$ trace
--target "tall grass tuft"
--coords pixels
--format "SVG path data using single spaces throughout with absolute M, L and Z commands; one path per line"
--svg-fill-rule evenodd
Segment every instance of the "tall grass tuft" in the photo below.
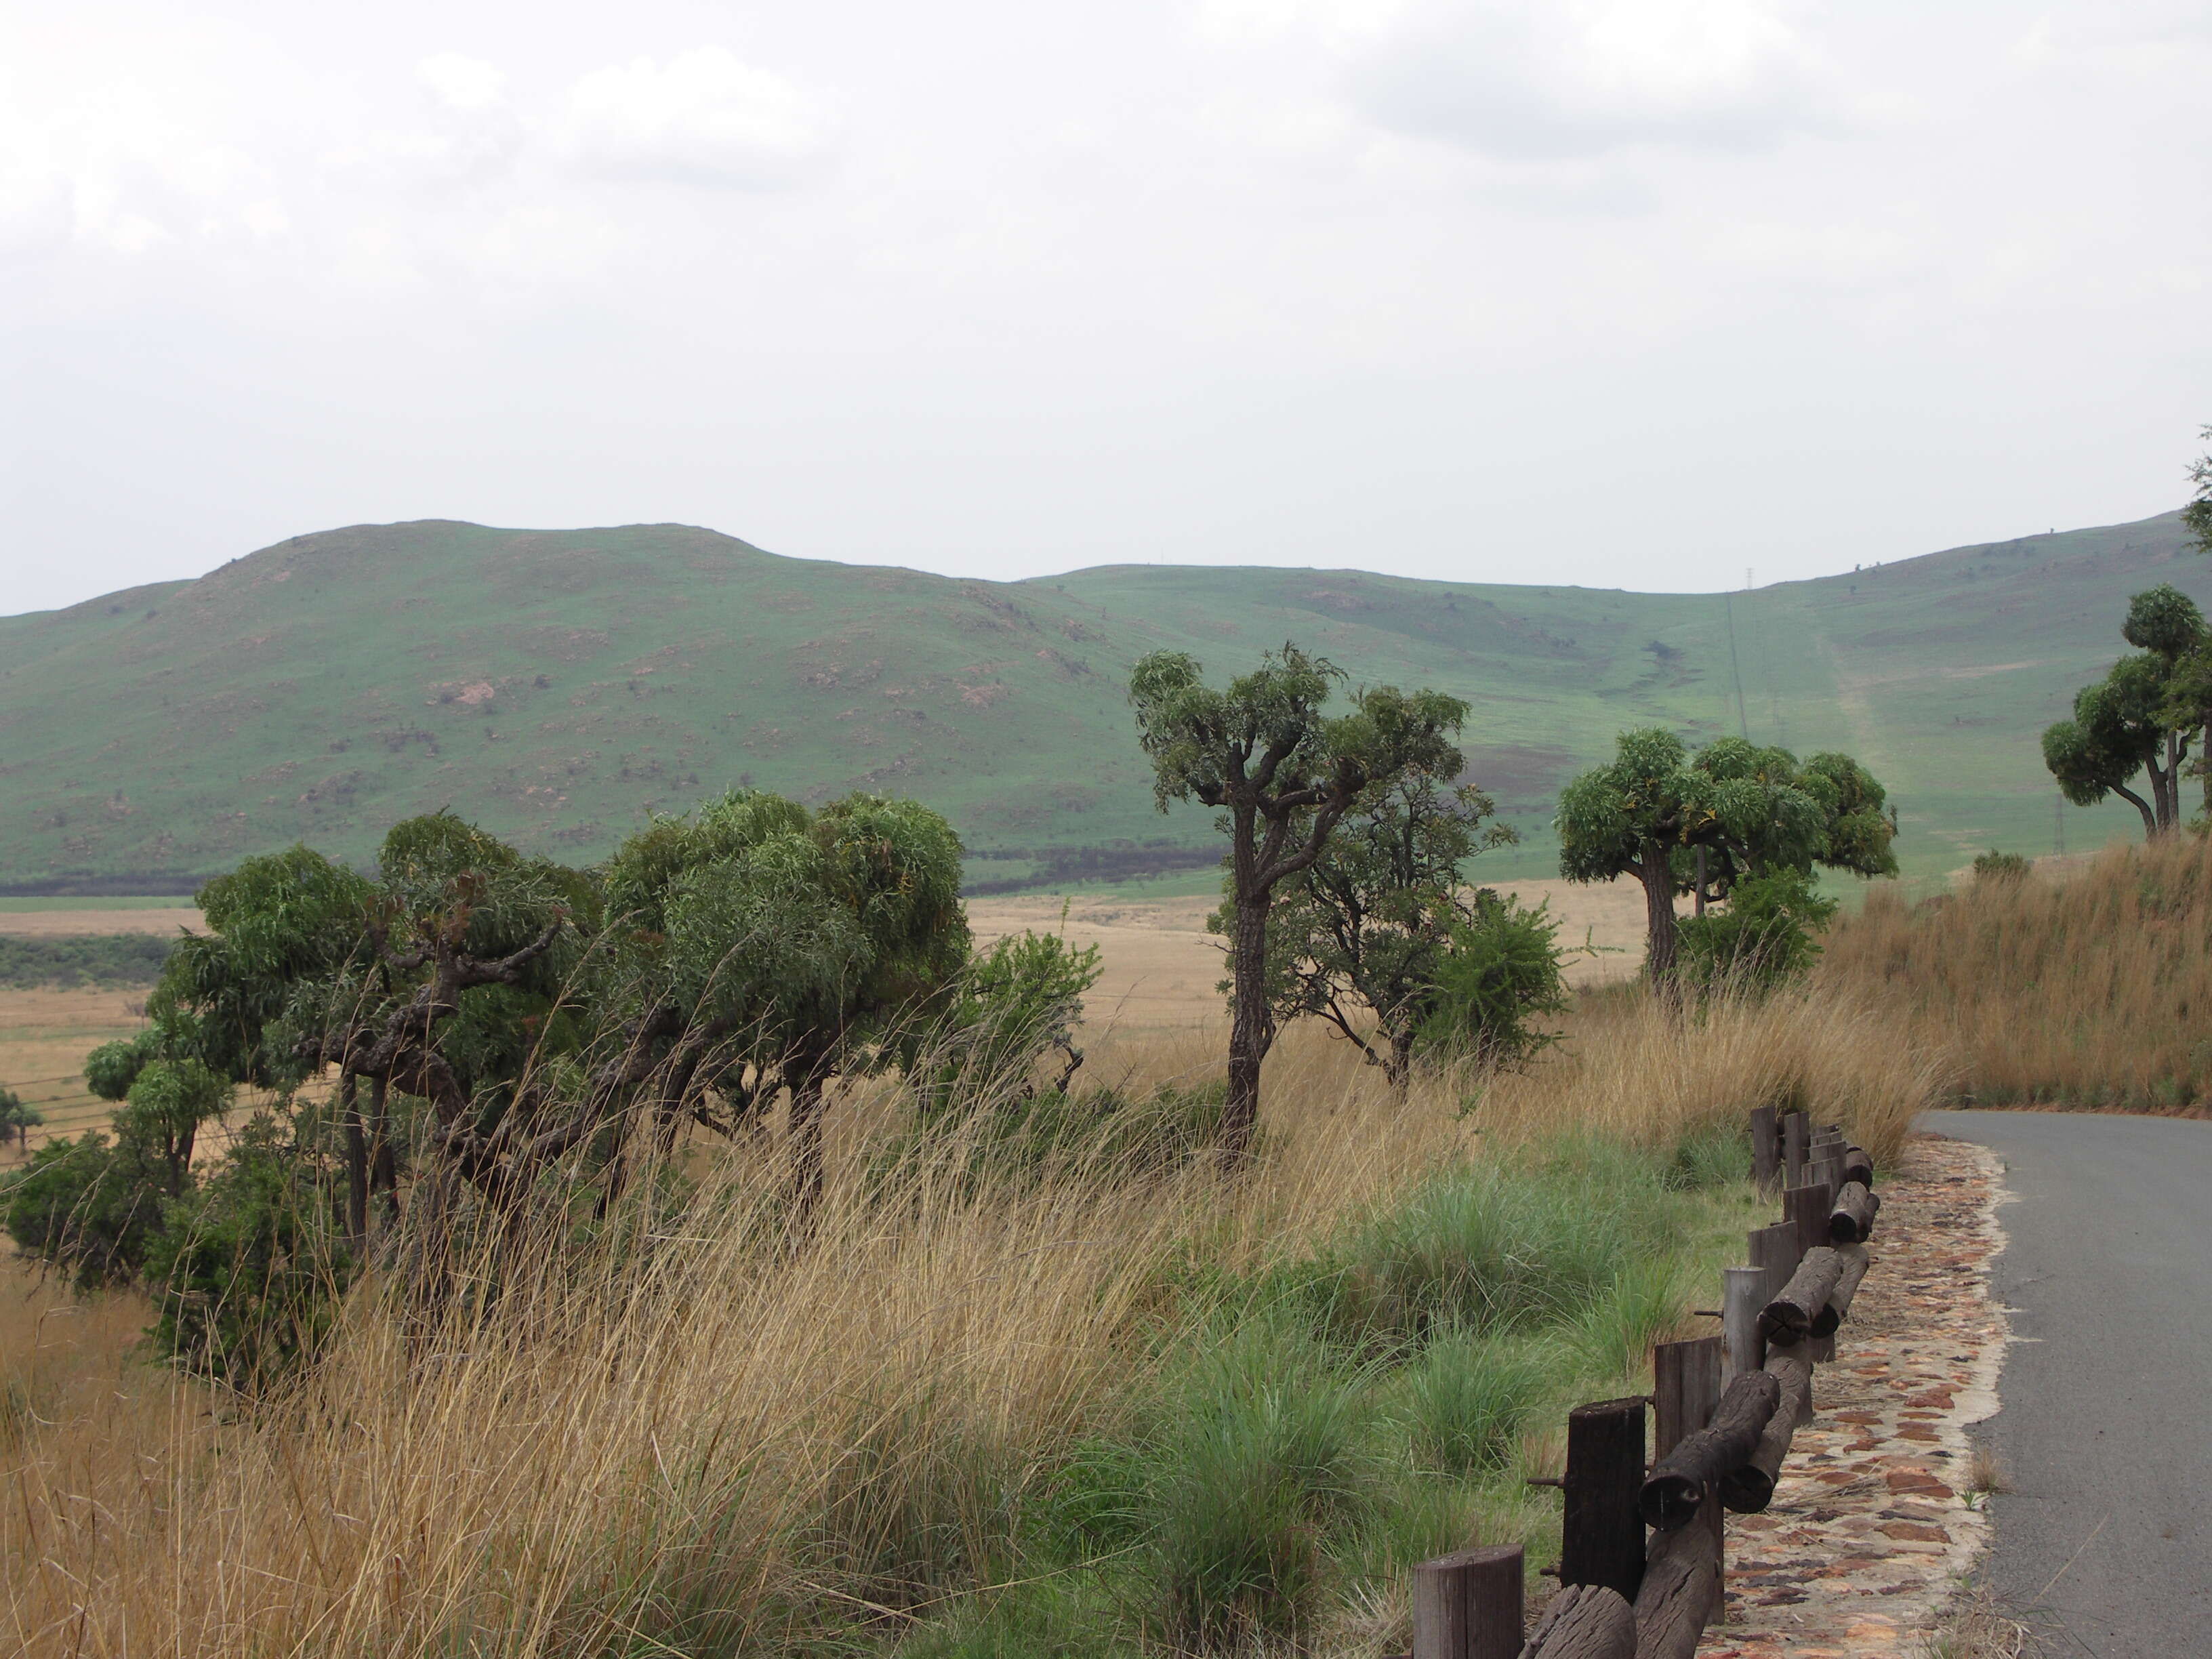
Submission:
M 2184 833 L 2144 847 L 2117 847 L 2083 864 L 1973 880 L 1954 893 L 1908 906 L 1896 893 L 1875 888 L 1860 913 L 1840 920 L 1827 934 L 1813 981 L 1817 992 L 1882 1009 L 1887 1042 L 1902 1052 L 1954 1054 L 1959 1082 L 1974 1101 L 2163 1112 L 2201 1106 L 2212 1097 L 2212 1039 L 2204 1035 L 2212 1010 L 2212 842 Z

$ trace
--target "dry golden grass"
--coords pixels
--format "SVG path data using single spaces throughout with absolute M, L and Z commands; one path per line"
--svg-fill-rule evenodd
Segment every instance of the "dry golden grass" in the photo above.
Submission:
M 1841 919 L 1826 937 L 1815 975 L 1816 989 L 1875 1000 L 1891 1011 L 1894 1042 L 1917 1050 L 1955 1053 L 1964 1088 L 1982 1104 L 2037 1103 L 2158 1111 L 2200 1109 L 2212 1092 L 2212 1040 L 2203 1034 L 2212 986 L 2212 842 L 2183 834 L 2148 848 L 2119 847 L 2056 872 L 2041 868 L 2017 881 L 1967 883 L 1955 894 L 1908 907 L 1896 894 L 1875 888 L 1860 913 Z
M 758 1650 L 802 1628 L 862 1621 L 989 1580 L 994 1526 L 1072 1437 L 1115 1423 L 1160 1344 L 1164 1275 L 1192 1254 L 1234 1267 L 1297 1254 L 1443 1163 L 1579 1128 L 1656 1145 L 1770 1099 L 1795 1098 L 1885 1155 L 1946 1080 L 1849 997 L 1719 1005 L 1686 1024 L 1630 991 L 1587 1000 L 1564 1048 L 1525 1077 L 1427 1079 L 1401 1103 L 1342 1044 L 1295 1030 L 1270 1060 L 1261 1164 L 1231 1187 L 1205 1169 L 1146 1186 L 1074 1178 L 969 1202 L 949 1182 L 958 1149 L 888 1199 L 863 1178 L 874 1138 L 899 1120 L 896 1091 L 878 1085 L 840 1104 L 830 1190 L 817 1235 L 803 1244 L 782 1231 L 776 1161 L 746 1147 L 714 1160 L 702 1190 L 631 1249 L 556 1256 L 573 1277 L 513 1289 L 495 1318 L 446 1333 L 411 1369 L 383 1309 L 364 1294 L 310 1391 L 247 1415 L 122 1356 L 137 1314 L 124 1298 L 65 1312 L 51 1291 L 10 1286 L 0 1304 L 9 1407 L 0 1515 L 0 1650 L 33 1655 L 564 1655 Z M 1102 1035 L 1088 1075 L 1103 1080 L 1218 1074 L 1217 1034 Z

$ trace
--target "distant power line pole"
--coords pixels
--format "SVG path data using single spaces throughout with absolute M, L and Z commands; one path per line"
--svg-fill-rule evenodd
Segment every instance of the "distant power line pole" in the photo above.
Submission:
M 1723 594 L 1732 680 L 1739 719 L 1740 735 L 1748 742 L 1747 723 L 1733 616 L 1732 595 Z

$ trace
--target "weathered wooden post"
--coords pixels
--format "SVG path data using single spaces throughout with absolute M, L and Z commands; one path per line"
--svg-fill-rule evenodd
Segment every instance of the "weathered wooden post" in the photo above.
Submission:
M 1748 1258 L 1752 1265 L 1766 1275 L 1765 1293 L 1761 1298 L 1761 1305 L 1779 1292 L 1795 1270 L 1803 1253 L 1797 1243 L 1801 1235 L 1796 1224 L 1787 1221 L 1750 1231 L 1747 1235 Z
M 1644 1474 L 1646 1401 L 1638 1396 L 1582 1405 L 1569 1413 L 1560 1574 L 1562 1585 L 1603 1585 L 1632 1602 L 1640 1585 L 1644 1561 L 1644 1528 L 1638 1510 L 1638 1499 Z
M 1784 1188 L 1806 1184 L 1806 1162 L 1808 1138 L 1808 1118 L 1803 1111 L 1791 1111 L 1783 1116 Z
M 1784 1191 L 1784 1220 L 1796 1230 L 1799 1257 L 1827 1242 L 1832 1201 L 1831 1192 L 1825 1183 L 1792 1187 Z
M 1771 1194 L 1780 1187 L 1780 1155 L 1778 1120 L 1777 1108 L 1769 1105 L 1754 1108 L 1750 1115 L 1753 1177 L 1759 1192 Z
M 1722 1395 L 1723 1340 L 1717 1336 L 1654 1345 L 1654 1463 L 1663 1461 L 1682 1440 L 1708 1425 Z M 1709 1486 L 1691 1528 L 1702 1528 L 1709 1537 L 1713 1562 L 1713 1601 L 1705 1621 L 1718 1620 L 1723 1576 L 1723 1516 L 1715 1492 Z
M 1522 1546 L 1477 1547 L 1420 1564 L 1413 1571 L 1413 1659 L 1516 1659 L 1522 1647 L 1524 1566 Z
M 1764 1348 L 1758 1324 L 1759 1310 L 1771 1297 L 1766 1287 L 1766 1272 L 1759 1266 L 1723 1268 L 1724 1292 L 1723 1301 L 1723 1338 L 1726 1352 L 1726 1374 L 1728 1377 L 1759 1370 L 1764 1359 Z

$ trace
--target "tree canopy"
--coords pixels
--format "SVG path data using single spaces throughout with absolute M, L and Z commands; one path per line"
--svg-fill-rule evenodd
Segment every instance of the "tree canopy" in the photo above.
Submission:
M 1495 821 L 1495 803 L 1473 786 L 1448 787 L 1427 772 L 1408 772 L 1364 795 L 1311 864 L 1285 882 L 1269 923 L 1267 986 L 1272 1018 L 1279 1024 L 1303 1016 L 1325 1019 L 1403 1091 L 1418 1036 L 1437 1006 L 1445 958 L 1452 951 L 1455 933 L 1479 922 L 1482 897 L 1464 884 L 1463 866 L 1480 851 L 1518 841 L 1512 830 Z M 1234 925 L 1234 904 L 1226 902 L 1208 921 L 1212 931 L 1227 934 Z
M 1613 761 L 1577 775 L 1563 791 L 1554 823 L 1561 842 L 1561 873 L 1572 881 L 1595 882 L 1632 874 L 1645 889 L 1649 972 L 1661 981 L 1671 975 L 1676 952 L 1675 896 L 1692 891 L 1707 899 L 1724 899 L 1741 880 L 1778 870 L 1811 871 L 1816 865 L 1869 876 L 1893 873 L 1895 821 L 1881 785 L 1851 756 L 1819 753 L 1801 764 L 1791 751 L 1725 737 L 1693 753 L 1678 736 L 1661 727 L 1620 732 Z
M 2148 837 L 2168 832 L 2180 823 L 2179 787 L 2191 746 L 2212 725 L 2212 643 L 2197 605 L 2170 585 L 2162 584 L 2132 596 L 2120 631 L 2127 642 L 2141 648 L 2117 661 L 2103 678 L 2077 691 L 2071 717 L 2047 726 L 2041 739 L 2045 762 L 2066 799 L 2086 807 L 2115 795 L 2137 807 Z M 2148 798 L 2132 786 L 2140 773 L 2148 785 Z

